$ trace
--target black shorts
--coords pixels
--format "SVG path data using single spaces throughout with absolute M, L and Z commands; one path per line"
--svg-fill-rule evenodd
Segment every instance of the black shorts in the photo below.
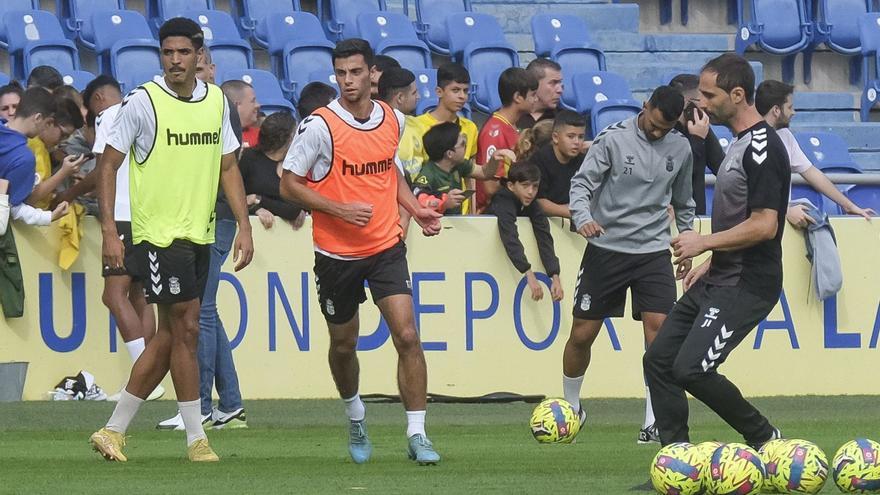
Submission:
M 138 245 L 138 271 L 143 274 L 142 278 L 147 300 L 149 304 L 170 304 L 202 298 L 205 289 L 210 263 L 210 245 L 200 245 L 187 240 L 176 239 L 168 247 L 162 248 L 145 241 Z
M 641 312 L 647 312 L 667 314 L 675 304 L 677 296 L 670 251 L 642 254 L 619 253 L 588 244 L 581 265 L 575 292 L 573 315 L 577 319 L 596 320 L 623 316 L 627 289 L 631 289 L 633 302 L 632 313 L 634 319 L 641 320 Z
M 135 252 L 140 248 L 132 243 L 132 237 L 131 222 L 117 221 L 116 226 L 119 237 L 123 244 L 124 248 L 124 266 L 116 268 L 105 265 L 102 266 L 102 277 L 115 276 L 128 276 L 135 280 L 140 280 L 138 254 Z
M 411 295 L 411 283 L 406 256 L 406 245 L 402 241 L 386 250 L 364 259 L 347 261 L 337 259 L 315 252 L 315 279 L 322 314 L 329 323 L 338 324 L 346 323 L 354 317 L 360 304 L 366 301 L 364 282 L 368 283 L 374 303 L 388 296 L 402 294 Z

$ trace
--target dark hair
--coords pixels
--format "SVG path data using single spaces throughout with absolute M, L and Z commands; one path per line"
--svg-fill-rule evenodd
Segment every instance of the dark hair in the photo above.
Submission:
M 80 107 L 83 100 L 82 95 L 77 89 L 72 86 L 68 85 L 64 85 L 53 91 L 54 96 L 68 98 L 76 102 Z
M 746 59 L 738 55 L 731 53 L 726 53 L 711 60 L 702 68 L 701 72 L 711 72 L 717 74 L 716 85 L 723 90 L 728 93 L 732 92 L 736 87 L 741 87 L 744 91 L 747 104 L 753 104 L 755 82 L 755 78 L 753 69 Z
M 372 68 L 375 64 L 375 58 L 374 53 L 368 42 L 359 38 L 350 38 L 338 42 L 332 52 L 332 60 L 335 64 L 335 60 L 351 57 L 357 55 L 362 55 L 368 68 Z
M 373 65 L 378 72 L 384 73 L 390 69 L 395 68 L 401 68 L 401 66 L 397 60 L 392 57 L 385 55 L 374 55 L 373 60 Z
M 444 122 L 434 126 L 427 131 L 423 138 L 423 145 L 430 161 L 437 162 L 441 160 L 446 152 L 454 149 L 461 134 L 461 129 L 460 125 L 454 122 Z
M 529 161 L 521 161 L 513 164 L 510 168 L 507 175 L 507 182 L 511 183 L 532 182 L 540 182 L 541 176 L 540 169 L 534 164 Z
M 200 26 L 196 22 L 191 19 L 182 17 L 176 17 L 166 21 L 160 28 L 158 33 L 160 46 L 167 37 L 184 37 L 189 39 L 197 51 L 204 46 L 204 34 Z
M 378 85 L 378 89 L 379 99 L 387 102 L 395 93 L 408 88 L 415 80 L 415 76 L 410 70 L 399 68 L 390 68 L 382 73 Z
M 109 75 L 101 74 L 87 84 L 82 94 L 84 105 L 88 107 L 91 99 L 98 90 L 106 86 L 114 88 L 117 92 L 121 93 L 121 89 L 120 85 L 116 79 Z
M 530 72 L 539 82 L 545 76 L 546 70 L 550 69 L 561 72 L 562 68 L 560 64 L 548 58 L 536 58 L 527 65 L 526 70 Z
M 669 86 L 682 92 L 687 92 L 697 90 L 699 86 L 699 76 L 687 73 L 677 74 L 669 83 Z
M 315 81 L 307 84 L 301 91 L 297 106 L 297 111 L 300 118 L 304 118 L 311 114 L 316 110 L 330 103 L 338 94 L 336 89 L 332 86 L 322 82 Z
M 80 107 L 73 99 L 66 97 L 57 95 L 53 95 L 56 101 L 56 108 L 54 116 L 55 124 L 60 126 L 62 125 L 66 126 L 68 125 L 76 129 L 83 127 L 84 121 Z
M 23 92 L 21 100 L 17 108 L 15 118 L 18 119 L 24 119 L 40 113 L 45 118 L 51 117 L 55 114 L 56 108 L 56 101 L 52 94 L 45 88 L 37 86 L 28 89 Z
M 23 90 L 20 84 L 16 81 L 13 81 L 8 84 L 0 87 L 0 99 L 7 94 L 17 94 L 20 99 L 23 93 Z
M 517 93 L 524 98 L 526 97 L 528 92 L 538 89 L 538 79 L 531 73 L 524 69 L 517 67 L 512 67 L 503 71 L 500 76 L 498 82 L 498 88 L 502 106 L 507 106 L 512 104 Z
M 648 103 L 651 108 L 660 110 L 666 122 L 673 122 L 678 120 L 681 115 L 684 108 L 684 98 L 681 92 L 669 86 L 659 86 L 654 91 L 648 101 Z
M 794 86 L 780 81 L 772 80 L 765 80 L 758 86 L 755 97 L 755 105 L 756 109 L 762 116 L 767 114 L 774 106 L 778 106 L 782 108 L 788 96 L 793 94 L 794 90 Z
M 468 70 L 463 66 L 459 64 L 451 62 L 442 64 L 438 69 L 437 76 L 437 86 L 440 88 L 444 88 L 450 84 L 454 83 L 463 84 L 470 84 L 471 80 Z
M 553 129 L 554 131 L 564 126 L 581 127 L 587 128 L 587 120 L 585 116 L 574 111 L 568 110 L 562 110 L 557 112 L 553 123 Z
M 521 133 L 515 149 L 516 156 L 521 160 L 527 160 L 542 147 L 549 144 L 552 138 L 554 120 L 546 119 L 536 123 L 530 128 L 525 129 Z
M 53 67 L 45 65 L 34 67 L 27 78 L 27 87 L 42 87 L 52 91 L 64 85 L 63 77 L 59 71 Z
M 259 140 L 256 149 L 265 153 L 276 151 L 286 144 L 294 132 L 296 125 L 296 120 L 288 111 L 279 111 L 266 117 L 260 127 L 259 134 Z

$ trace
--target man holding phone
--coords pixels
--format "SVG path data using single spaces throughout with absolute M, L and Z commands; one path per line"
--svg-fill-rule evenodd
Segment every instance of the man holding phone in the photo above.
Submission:
M 432 127 L 423 138 L 424 147 L 429 159 L 423 166 L 413 182 L 414 193 L 422 204 L 446 215 L 462 215 L 462 201 L 471 197 L 476 191 L 459 189 L 462 178 L 470 177 L 481 181 L 493 179 L 499 166 L 504 160 L 515 161 L 516 157 L 512 151 L 505 149 L 495 150 L 491 158 L 485 166 L 475 165 L 472 160 L 465 160 L 465 153 L 467 145 L 467 137 L 456 122 L 445 122 Z

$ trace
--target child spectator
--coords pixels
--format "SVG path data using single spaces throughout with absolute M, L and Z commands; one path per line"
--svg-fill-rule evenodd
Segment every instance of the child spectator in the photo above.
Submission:
M 436 93 L 438 98 L 437 106 L 432 111 L 424 113 L 413 120 L 415 134 L 421 138 L 417 142 L 422 142 L 424 136 L 429 129 L 442 122 L 450 122 L 458 124 L 467 138 L 465 154 L 465 159 L 473 159 L 477 152 L 477 146 L 478 128 L 474 122 L 458 114 L 464 107 L 468 100 L 471 81 L 469 73 L 462 65 L 454 63 L 445 63 L 438 68 Z M 413 162 L 410 165 L 412 179 L 417 175 L 422 163 L 429 159 L 422 147 L 413 151 Z M 463 203 L 463 211 L 470 212 L 470 199 Z M 466 189 L 465 185 L 461 184 L 460 189 Z
M 22 87 L 16 82 L 14 81 L 0 88 L 0 119 L 7 121 L 11 120 L 15 116 L 16 110 L 20 102 L 22 95 Z
M 515 152 L 520 161 L 527 161 L 543 146 L 551 142 L 554 124 L 554 119 L 546 119 L 538 122 L 530 128 L 522 130 L 515 151 Z
M 414 193 L 421 203 L 447 215 L 462 215 L 462 204 L 471 192 L 460 190 L 462 179 L 469 177 L 479 180 L 485 180 L 494 176 L 499 165 L 504 159 L 513 160 L 517 159 L 512 151 L 506 149 L 496 150 L 486 166 L 475 165 L 472 160 L 465 160 L 467 138 L 457 123 L 445 122 L 432 127 L 424 136 L 424 147 L 428 154 L 429 159 L 421 169 L 414 182 Z
M 50 204 L 54 192 L 71 176 L 78 172 L 80 167 L 85 160 L 85 155 L 71 156 L 64 157 L 59 168 L 53 176 L 51 154 L 59 144 L 67 140 L 75 131 L 83 126 L 84 122 L 80 108 L 75 101 L 65 97 L 53 96 L 55 103 L 55 112 L 52 124 L 47 126 L 35 137 L 28 140 L 28 146 L 33 152 L 36 162 L 36 172 L 39 176 L 39 181 L 26 202 L 40 208 L 47 208 Z
M 297 229 L 302 225 L 304 217 L 302 208 L 282 198 L 280 192 L 281 165 L 292 142 L 296 123 L 295 119 L 287 112 L 278 112 L 268 116 L 260 128 L 259 143 L 255 148 L 244 149 L 239 163 L 250 212 L 258 217 L 265 228 L 270 229 L 274 224 L 275 216 L 281 217 Z
M 506 69 L 499 77 L 498 87 L 502 108 L 496 112 L 488 119 L 480 132 L 478 139 L 477 164 L 485 164 L 493 154 L 495 149 L 515 149 L 520 135 L 514 123 L 530 113 L 536 101 L 535 94 L 538 87 L 538 81 L 534 74 L 521 68 L 515 67 Z M 488 181 L 476 185 L 476 207 L 477 213 L 481 213 L 488 204 L 492 196 L 500 187 L 498 181 Z M 509 163 L 495 172 L 498 178 L 505 177 Z
M 538 202 L 547 216 L 554 217 L 570 218 L 571 214 L 568 207 L 571 179 L 578 170 L 584 158 L 582 150 L 586 129 L 586 118 L 580 114 L 569 110 L 561 110 L 553 121 L 552 141 L 546 144 L 535 153 L 531 160 L 541 172 L 541 182 L 538 193 Z
M 543 299 L 543 290 L 534 273 L 525 253 L 524 248 L 519 238 L 516 222 L 518 216 L 529 217 L 536 240 L 542 262 L 547 274 L 552 279 L 550 293 L 553 301 L 560 301 L 564 295 L 559 277 L 560 269 L 559 261 L 555 253 L 549 223 L 540 206 L 534 202 L 541 181 L 540 172 L 536 166 L 528 162 L 518 162 L 510 168 L 507 178 L 502 181 L 502 187 L 493 197 L 486 213 L 497 216 L 500 236 L 508 256 L 518 271 L 526 276 L 532 299 L 536 301 Z

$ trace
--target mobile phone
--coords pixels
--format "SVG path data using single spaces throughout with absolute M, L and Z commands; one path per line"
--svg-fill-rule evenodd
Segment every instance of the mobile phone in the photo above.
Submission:
M 462 191 L 462 194 L 466 199 L 472 197 L 475 193 L 477 191 L 473 190 L 466 190 Z
M 696 104 L 692 101 L 685 106 L 684 111 L 687 121 L 691 122 L 695 122 L 694 115 L 695 108 L 700 119 L 704 118 L 704 112 L 696 106 Z
M 95 158 L 97 156 L 92 152 L 88 152 L 83 154 L 85 160 L 90 160 Z

